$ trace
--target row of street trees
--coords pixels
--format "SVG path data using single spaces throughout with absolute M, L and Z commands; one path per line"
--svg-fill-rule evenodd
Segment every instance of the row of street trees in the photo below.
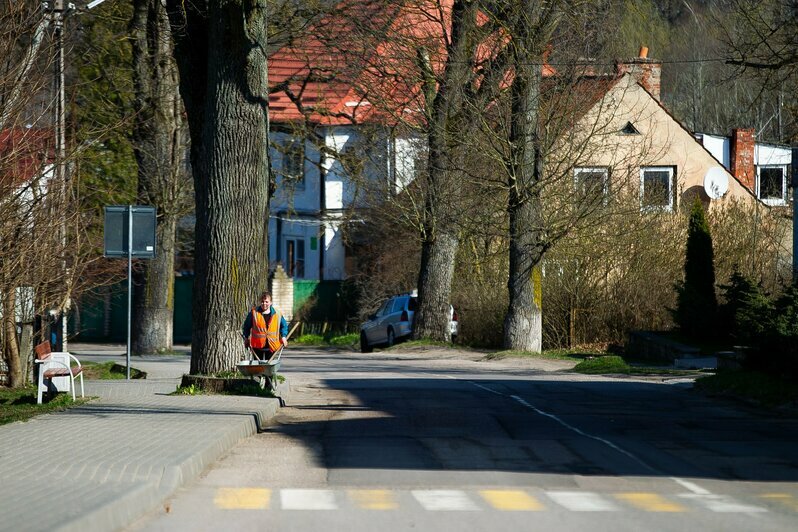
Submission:
M 266 280 L 268 264 L 266 239 L 271 178 L 269 169 L 268 56 L 276 45 L 303 40 L 309 27 L 317 39 L 346 59 L 344 70 L 309 74 L 350 84 L 364 100 L 391 116 L 385 123 L 418 139 L 426 154 L 418 178 L 396 195 L 395 183 L 381 193 L 384 209 L 415 235 L 419 253 L 417 285 L 421 294 L 415 336 L 448 339 L 448 306 L 463 242 L 482 257 L 507 254 L 507 298 L 503 342 L 510 349 L 539 350 L 541 346 L 540 264 L 547 252 L 581 227 L 593 225 L 597 217 L 625 217 L 624 208 L 604 209 L 590 193 L 571 197 L 572 169 L 589 156 L 590 137 L 601 137 L 603 123 L 597 120 L 579 136 L 571 130 L 595 95 L 580 80 L 609 66 L 619 39 L 601 23 L 608 12 L 618 15 L 618 31 L 634 33 L 638 25 L 624 23 L 631 2 L 610 0 L 567 2 L 468 0 L 346 1 L 335 6 L 327 2 L 135 0 L 132 6 L 113 6 L 118 64 L 130 63 L 128 81 L 111 88 L 116 112 L 74 148 L 73 175 L 80 203 L 70 203 L 71 194 L 53 195 L 58 185 L 40 188 L 31 179 L 21 188 L 44 191 L 40 203 L 24 200 L 25 208 L 39 203 L 71 228 L 69 241 L 31 239 L 33 249 L 61 260 L 11 259 L 20 247 L 8 245 L 39 226 L 18 216 L 20 194 L 5 172 L 3 253 L 4 353 L 12 361 L 14 298 L 21 286 L 35 287 L 37 312 L 63 307 L 81 284 L 97 284 L 90 252 L 98 253 L 98 205 L 105 203 L 103 194 L 93 195 L 105 182 L 95 171 L 112 160 L 138 183 L 135 191 L 116 199 L 155 204 L 159 211 L 158 260 L 138 268 L 135 343 L 138 353 L 170 348 L 172 280 L 176 220 L 191 206 L 190 166 L 196 218 L 192 373 L 207 373 L 231 368 L 235 360 L 240 313 Z M 699 3 L 687 12 L 670 2 L 660 17 L 708 16 L 723 9 L 733 13 L 714 26 L 724 30 L 726 48 L 717 48 L 734 66 L 773 74 L 780 87 L 795 87 L 796 42 L 789 29 L 797 14 L 791 2 L 776 0 L 733 0 Z M 32 2 L 3 2 L 2 32 L 8 42 L 2 92 L 3 132 L 48 112 L 48 98 L 41 98 L 53 53 L 47 53 L 40 8 Z M 89 107 L 96 101 L 84 91 L 109 79 L 115 72 L 85 69 L 71 75 L 81 82 L 74 94 Z M 12 268 L 34 275 L 31 263 L 46 264 L 54 272 L 23 279 Z M 631 11 L 655 18 L 649 2 L 641 1 Z M 135 155 L 135 177 L 120 153 Z M 95 205 L 90 216 L 77 205 Z M 643 19 L 641 26 L 657 28 L 659 24 Z M 120 178 L 119 192 L 132 180 Z M 88 29 L 77 36 L 91 41 Z

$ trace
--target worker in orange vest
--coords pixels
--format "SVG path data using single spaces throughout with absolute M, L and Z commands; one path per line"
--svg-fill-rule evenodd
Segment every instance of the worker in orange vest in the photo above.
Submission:
M 245 348 L 252 348 L 255 354 L 260 358 L 269 359 L 279 348 L 287 345 L 288 325 L 284 317 L 271 305 L 272 299 L 270 292 L 263 292 L 260 297 L 260 306 L 252 308 L 245 320 L 242 331 Z

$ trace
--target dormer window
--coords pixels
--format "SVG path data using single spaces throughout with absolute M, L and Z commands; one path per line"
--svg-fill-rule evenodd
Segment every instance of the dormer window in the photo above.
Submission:
M 636 135 L 640 134 L 639 130 L 630 122 L 627 122 L 626 124 L 620 131 L 621 134 L 630 135 Z

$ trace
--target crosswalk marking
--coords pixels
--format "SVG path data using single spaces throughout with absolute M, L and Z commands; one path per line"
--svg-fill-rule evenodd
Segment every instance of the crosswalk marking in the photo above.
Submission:
M 728 496 L 711 494 L 710 495 L 692 494 L 683 494 L 681 497 L 698 501 L 698 502 L 714 512 L 723 513 L 758 513 L 768 511 L 764 508 L 757 506 L 741 503 Z
M 215 489 L 213 503 L 219 509 L 269 510 L 271 506 L 284 510 L 339 510 L 338 502 L 348 497 L 352 507 L 368 510 L 388 511 L 400 509 L 399 494 L 408 492 L 404 490 L 376 489 L 281 489 L 276 503 L 271 504 L 272 489 L 263 488 L 239 488 L 226 487 Z M 760 513 L 770 511 L 765 507 L 738 500 L 726 495 L 694 493 L 678 493 L 679 501 L 689 501 L 690 505 L 674 501 L 660 494 L 648 492 L 629 492 L 602 494 L 584 491 L 543 491 L 547 498 L 567 510 L 577 512 L 607 512 L 634 509 L 650 512 L 669 512 L 673 513 L 700 510 L 722 513 Z M 470 491 L 450 489 L 413 490 L 409 492 L 424 510 L 431 511 L 480 511 L 484 510 L 513 511 L 541 511 L 553 508 L 524 489 L 496 488 Z M 748 495 L 798 512 L 798 497 L 788 493 L 766 493 Z
M 481 490 L 479 493 L 490 505 L 499 510 L 512 511 L 538 511 L 544 509 L 543 505 L 536 499 L 523 491 L 517 490 Z
M 426 510 L 433 511 L 475 511 L 480 509 L 475 504 L 463 491 L 457 490 L 415 490 L 411 492 L 413 496 Z
M 547 491 L 546 495 L 560 505 L 571 511 L 586 512 L 616 511 L 619 509 L 616 505 L 597 494 L 589 492 L 553 491 Z
M 641 493 L 625 493 L 615 494 L 618 499 L 625 501 L 634 506 L 647 511 L 654 512 L 684 512 L 685 508 L 681 505 L 671 502 L 656 494 L 652 493 Z
M 335 499 L 335 495 L 333 491 L 320 489 L 283 489 L 281 492 L 281 501 L 282 509 L 287 510 L 334 510 L 338 509 Z
M 759 496 L 764 499 L 776 501 L 781 504 L 795 511 L 798 511 L 798 499 L 790 494 L 784 493 L 766 493 Z
M 271 490 L 260 488 L 219 488 L 216 492 L 214 500 L 215 505 L 221 509 L 268 509 L 271 494 Z
M 395 500 L 392 491 L 382 489 L 380 490 L 349 490 L 348 494 L 351 500 L 360 508 L 372 510 L 393 510 L 398 508 L 398 504 Z

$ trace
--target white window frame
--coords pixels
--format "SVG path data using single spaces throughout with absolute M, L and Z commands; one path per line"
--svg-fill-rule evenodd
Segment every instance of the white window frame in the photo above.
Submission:
M 640 169 L 640 204 L 641 212 L 654 212 L 658 211 L 673 212 L 673 206 L 676 169 L 674 166 L 647 166 Z M 645 188 L 645 173 L 649 171 L 654 172 L 666 172 L 669 174 L 668 185 L 668 204 L 663 206 L 647 206 L 643 204 Z
M 776 206 L 782 206 L 787 204 L 787 165 L 775 165 L 765 164 L 765 165 L 756 165 L 756 195 L 761 201 L 767 205 Z M 760 179 L 760 171 L 763 169 L 773 169 L 778 167 L 782 172 L 782 184 L 781 186 L 782 194 L 781 198 L 762 198 L 761 194 Z
M 578 167 L 574 168 L 574 186 L 576 191 L 578 192 L 580 184 L 579 179 L 579 174 L 584 173 L 603 173 L 602 182 L 602 199 L 603 205 L 607 203 L 609 192 L 609 179 L 610 169 L 606 166 L 596 166 L 594 167 Z

